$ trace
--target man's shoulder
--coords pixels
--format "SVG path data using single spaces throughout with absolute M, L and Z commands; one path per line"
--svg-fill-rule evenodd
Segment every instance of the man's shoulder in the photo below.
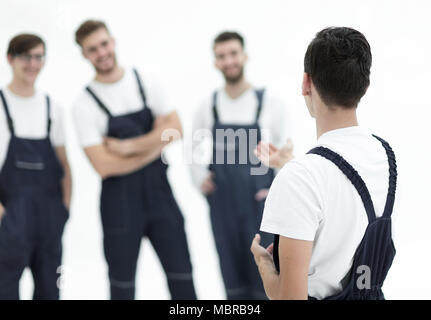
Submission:
M 83 88 L 78 94 L 74 100 L 71 107 L 72 112 L 75 119 L 79 121 L 82 117 L 89 118 L 95 117 L 99 112 L 99 107 L 97 104 L 87 91 Z
M 73 101 L 72 106 L 73 109 L 87 108 L 89 104 L 95 104 L 94 100 L 90 95 L 88 91 L 87 93 L 86 87 L 85 87 L 81 89 L 78 94 Z
M 284 165 L 277 175 L 287 180 L 293 179 L 293 178 L 301 180 L 310 182 L 319 180 L 322 176 L 327 174 L 328 170 L 328 161 L 320 156 L 313 154 L 304 154 L 296 157 Z

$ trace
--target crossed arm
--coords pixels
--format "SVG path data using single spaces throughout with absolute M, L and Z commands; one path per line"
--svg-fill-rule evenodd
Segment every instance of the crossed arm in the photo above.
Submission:
M 86 154 L 95 169 L 103 179 L 108 177 L 128 174 L 144 167 L 159 157 L 164 147 L 171 142 L 182 137 L 182 130 L 179 118 L 175 111 L 164 116 L 160 116 L 155 119 L 154 125 L 152 130 L 146 134 L 139 136 L 127 139 L 105 138 L 104 143 L 99 145 L 83 148 Z

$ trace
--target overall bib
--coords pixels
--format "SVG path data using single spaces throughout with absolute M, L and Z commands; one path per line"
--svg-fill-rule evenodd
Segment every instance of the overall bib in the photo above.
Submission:
M 0 201 L 6 209 L 0 225 L 0 299 L 19 299 L 19 281 L 25 268 L 30 267 L 34 280 L 34 292 L 33 299 L 59 299 L 59 288 L 57 284 L 60 271 L 62 252 L 62 245 L 61 240 L 65 224 L 69 216 L 68 211 L 63 203 L 62 186 L 63 169 L 56 155 L 49 136 L 51 124 L 50 115 L 50 100 L 47 96 L 47 136 L 43 139 L 30 139 L 18 138 L 15 134 L 14 126 L 4 94 L 0 89 L 0 95 L 6 116 L 11 137 L 9 144 L 6 158 L 0 173 Z
M 184 227 L 184 219 L 175 200 L 167 178 L 167 165 L 159 158 L 146 166 L 130 174 L 106 178 L 102 181 L 101 202 L 101 217 L 104 235 L 104 251 L 109 270 L 111 299 L 135 299 L 135 284 L 136 266 L 142 238 L 148 237 L 160 260 L 167 277 L 168 285 L 172 299 L 196 299 L 192 275 L 192 269 Z M 143 108 L 139 111 L 118 116 L 113 116 L 108 109 L 88 86 L 86 89 L 109 118 L 107 136 L 122 139 L 134 137 L 145 134 L 152 130 L 154 119 L 153 115 L 147 104 L 143 87 L 138 72 L 134 70 L 143 104 Z
M 262 165 L 252 152 L 261 138 L 261 131 L 258 123 L 262 108 L 264 90 L 256 90 L 258 105 L 254 123 L 247 125 L 224 124 L 219 121 L 216 102 L 218 93 L 213 94 L 213 112 L 214 116 L 213 137 L 213 160 L 209 168 L 215 175 L 214 180 L 217 189 L 207 197 L 210 209 L 210 216 L 216 247 L 218 252 L 221 271 L 226 291 L 227 299 L 266 299 L 266 297 L 261 279 L 250 250 L 250 246 L 254 236 L 259 230 L 265 200 L 257 201 L 254 197 L 259 190 L 269 188 L 274 177 L 274 171 L 266 167 L 266 173 L 262 175 L 251 175 L 251 169 Z M 229 143 L 225 138 L 221 141 L 217 141 L 217 130 L 226 132 L 232 130 L 237 133 L 245 132 L 242 143 L 246 142 L 245 152 L 238 141 L 235 137 L 234 143 Z M 262 245 L 269 245 L 272 241 L 272 236 L 261 231 Z M 235 163 L 229 162 L 229 158 L 235 159 Z M 239 160 L 244 158 L 246 152 L 245 161 Z
M 346 176 L 351 182 L 361 197 L 369 222 L 364 235 L 354 255 L 352 267 L 345 279 L 347 280 L 343 285 L 343 290 L 336 294 L 325 298 L 325 300 L 384 300 L 384 295 L 382 289 L 382 285 L 391 266 L 396 252 L 392 239 L 391 226 L 391 218 L 395 197 L 397 175 L 395 155 L 387 142 L 377 136 L 373 135 L 376 139 L 380 141 L 385 149 L 388 158 L 389 168 L 389 187 L 383 215 L 377 219 L 371 197 L 365 183 L 356 170 L 345 160 L 341 156 L 327 148 L 323 147 L 317 147 L 307 152 L 310 154 L 317 154 L 327 159 L 335 164 Z M 274 243 L 274 260 L 277 270 L 279 270 L 279 265 L 278 248 L 279 236 L 275 234 Z M 369 282 L 369 286 L 364 284 L 367 282 L 365 277 L 370 277 Z M 316 298 L 309 297 L 310 301 Z

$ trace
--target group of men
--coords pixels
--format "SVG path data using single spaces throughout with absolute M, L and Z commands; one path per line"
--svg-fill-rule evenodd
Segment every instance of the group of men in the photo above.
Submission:
M 368 88 L 371 63 L 370 47 L 361 32 L 348 28 L 328 28 L 318 33 L 306 51 L 302 92 L 311 115 L 316 119 L 318 146 L 304 156 L 293 159 L 290 121 L 285 105 L 264 89 L 253 87 L 244 74 L 247 56 L 243 37 L 236 32 L 223 32 L 215 38 L 213 46 L 216 67 L 224 75 L 225 85 L 211 94 L 198 109 L 193 120 L 193 133 L 204 128 L 212 132 L 212 160 L 208 164 L 192 163 L 190 167 L 194 183 L 208 200 L 211 223 L 227 299 L 296 299 L 337 297 L 346 298 L 384 298 L 380 288 L 395 253 L 391 244 L 390 223 L 396 180 L 395 159 L 388 143 L 358 127 L 355 109 Z M 137 261 L 142 239 L 148 237 L 161 262 L 172 299 L 197 299 L 183 217 L 172 192 L 167 176 L 167 165 L 161 158 L 162 149 L 173 140 L 162 139 L 165 130 L 176 130 L 178 140 L 183 132 L 178 114 L 157 85 L 140 70 L 118 64 L 115 51 L 115 41 L 103 21 L 87 20 L 76 29 L 75 38 L 85 58 L 94 66 L 95 76 L 75 101 L 73 115 L 77 135 L 87 157 L 102 180 L 100 206 L 105 258 L 108 266 L 111 299 L 134 299 Z M 34 299 L 59 299 L 57 268 L 61 265 L 63 229 L 68 218 L 72 187 L 71 174 L 66 154 L 61 109 L 49 96 L 35 88 L 35 82 L 45 62 L 45 42 L 35 34 L 19 34 L 10 41 L 7 56 L 14 75 L 12 81 L 0 90 L 2 109 L 0 117 L 0 299 L 19 299 L 19 282 L 24 268 L 29 267 L 34 275 Z M 352 270 L 359 261 L 371 268 L 372 289 L 362 291 L 353 285 L 356 275 Z M 376 252 L 385 250 L 386 261 L 376 261 Z M 193 141 L 192 150 L 197 151 L 204 141 Z M 369 243 L 365 250 L 359 243 Z M 385 237 L 372 237 L 383 232 Z

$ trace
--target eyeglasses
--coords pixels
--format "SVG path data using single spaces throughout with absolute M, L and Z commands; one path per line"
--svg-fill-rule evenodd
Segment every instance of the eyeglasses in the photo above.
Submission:
M 41 63 L 45 61 L 45 55 L 37 54 L 33 55 L 29 54 L 15 54 L 17 55 L 13 55 L 18 58 L 22 61 L 29 63 L 33 58 L 37 63 Z

